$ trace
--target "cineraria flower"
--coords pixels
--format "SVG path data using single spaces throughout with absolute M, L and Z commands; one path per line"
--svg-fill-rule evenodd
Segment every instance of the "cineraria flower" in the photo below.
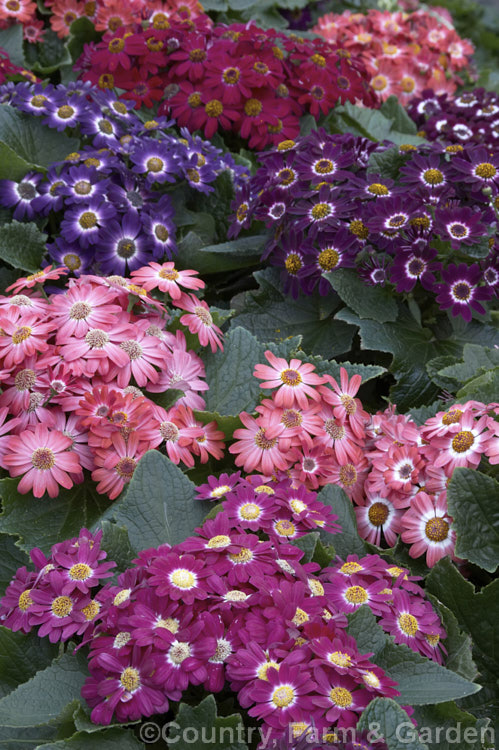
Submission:
M 198 599 L 205 599 L 208 595 L 205 579 L 208 574 L 203 562 L 188 554 L 179 555 L 172 553 L 163 557 L 157 558 L 150 567 L 150 583 L 160 597 L 166 595 L 175 600 L 180 600 L 187 605 Z
M 221 342 L 222 332 L 214 323 L 207 304 L 203 301 L 191 294 L 182 293 L 181 298 L 176 301 L 176 306 L 187 311 L 188 314 L 184 315 L 180 318 L 180 322 L 186 325 L 191 333 L 197 334 L 201 345 L 206 346 L 210 345 L 212 352 L 216 352 L 217 348 L 224 349 Z
M 447 268 L 440 271 L 444 282 L 435 284 L 436 299 L 442 309 L 450 308 L 454 317 L 461 315 L 468 323 L 472 318 L 472 310 L 484 315 L 486 311 L 479 300 L 486 300 L 491 298 L 493 293 L 490 288 L 478 286 L 482 276 L 481 268 L 476 264 L 469 266 L 463 263 L 458 266 L 451 263 Z
M 316 369 L 314 365 L 308 364 L 295 359 L 290 360 L 289 365 L 286 360 L 275 356 L 271 351 L 267 350 L 264 354 L 271 366 L 256 364 L 253 376 L 266 381 L 259 386 L 263 388 L 278 388 L 274 396 L 277 405 L 287 408 L 291 408 L 297 404 L 299 408 L 305 409 L 308 405 L 307 395 L 316 400 L 320 399 L 319 392 L 312 386 L 324 383 L 324 377 L 311 373 Z
M 388 545 L 392 547 L 396 544 L 397 536 L 403 528 L 401 521 L 403 511 L 395 509 L 392 503 L 384 497 L 373 494 L 367 498 L 366 504 L 355 507 L 355 511 L 359 533 L 367 541 L 378 546 L 381 544 L 381 535 L 382 533 Z
M 181 299 L 182 293 L 180 287 L 192 289 L 201 289 L 205 287 L 205 283 L 200 279 L 193 277 L 197 276 L 197 271 L 187 270 L 178 271 L 175 267 L 173 262 L 168 262 L 161 264 L 152 262 L 146 267 L 132 271 L 131 275 L 135 282 L 148 291 L 157 288 L 164 293 L 168 293 L 173 300 Z
M 412 499 L 411 507 L 402 518 L 402 524 L 405 529 L 402 533 L 402 540 L 411 544 L 409 554 L 413 557 L 418 557 L 426 552 L 426 560 L 429 567 L 433 567 L 442 557 L 448 555 L 452 557 L 455 544 L 455 532 L 452 528 L 452 520 L 448 513 L 445 493 L 441 493 L 435 500 L 424 492 L 420 492 Z
M 314 706 L 310 694 L 314 687 L 314 683 L 308 671 L 296 666 L 289 666 L 285 663 L 281 663 L 278 671 L 273 667 L 267 670 L 265 680 L 260 679 L 256 682 L 252 692 L 252 700 L 257 704 L 248 710 L 249 715 L 262 719 L 269 725 L 277 728 L 289 725 L 290 721 L 299 721 L 305 719 Z
M 7 452 L 2 460 L 7 467 L 11 476 L 23 475 L 18 485 L 18 491 L 23 494 L 32 491 L 35 497 L 41 498 L 46 491 L 50 497 L 57 497 L 60 485 L 68 489 L 74 485 L 70 475 L 80 474 L 81 470 L 79 459 L 76 453 L 70 450 L 72 443 L 71 439 L 58 430 L 51 430 L 40 424 L 32 430 L 25 430 L 18 436 L 10 436 Z

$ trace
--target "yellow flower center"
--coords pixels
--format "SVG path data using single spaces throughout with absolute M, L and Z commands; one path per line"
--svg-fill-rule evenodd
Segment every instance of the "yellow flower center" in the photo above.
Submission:
M 358 604 L 365 603 L 368 599 L 368 593 L 363 587 L 356 585 L 357 586 L 352 586 L 346 589 L 344 596 L 349 603 Z
M 130 598 L 131 591 L 132 590 L 128 588 L 122 590 L 116 594 L 113 600 L 113 605 L 118 606 L 126 601 Z
M 484 179 L 490 179 L 496 176 L 497 170 L 495 166 L 489 163 L 481 163 L 475 167 L 474 171 L 477 176 Z
M 158 173 L 164 168 L 164 163 L 162 159 L 158 157 L 151 157 L 146 161 L 146 166 L 147 170 L 153 173 Z
M 459 453 L 463 453 L 467 451 L 471 448 L 474 443 L 474 436 L 472 432 L 464 430 L 456 434 L 452 441 L 452 447 L 455 452 Z
M 328 660 L 332 663 L 338 666 L 343 667 L 348 667 L 351 663 L 351 659 L 349 655 L 343 652 L 337 651 L 328 654 Z
M 282 685 L 274 690 L 272 694 L 271 700 L 274 705 L 279 708 L 284 708 L 288 706 L 293 702 L 295 695 L 294 691 L 292 687 L 288 685 Z
M 369 230 L 361 220 L 354 220 L 350 222 L 349 228 L 350 232 L 361 239 L 367 239 L 369 235 Z
M 157 628 L 161 628 L 166 629 L 173 634 L 177 633 L 180 627 L 180 624 L 178 620 L 174 618 L 168 618 L 164 619 L 160 618 L 155 622 L 154 627 Z
M 17 345 L 23 342 L 29 338 L 32 333 L 32 329 L 28 326 L 22 326 L 17 328 L 12 336 L 12 340 L 13 344 Z
M 100 611 L 100 605 L 97 601 L 93 600 L 81 610 L 84 615 L 86 620 L 90 621 L 94 620 Z
M 443 541 L 448 537 L 449 529 L 449 525 L 442 517 L 435 517 L 427 521 L 425 527 L 425 533 L 428 539 L 434 542 L 439 542 Z
M 55 464 L 55 454 L 50 448 L 44 447 L 35 449 L 31 456 L 31 461 L 34 468 L 42 471 L 49 470 L 53 468 Z
M 340 467 L 339 474 L 339 479 L 341 484 L 345 487 L 352 487 L 356 483 L 357 479 L 357 472 L 353 464 L 347 464 Z
M 278 672 L 279 668 L 279 664 L 273 661 L 269 661 L 262 665 L 258 668 L 257 673 L 258 678 L 263 680 L 268 681 L 267 673 L 270 668 L 275 668 Z
M 137 669 L 131 667 L 127 667 L 121 674 L 120 679 L 121 684 L 127 692 L 133 692 L 138 689 L 141 683 L 140 675 Z
M 24 612 L 34 603 L 30 596 L 31 589 L 27 589 L 19 596 L 18 605 L 19 609 Z
M 260 517 L 262 510 L 257 504 L 249 502 L 251 503 L 245 503 L 240 509 L 240 516 L 246 520 L 254 520 Z
M 365 684 L 378 690 L 381 684 L 380 681 L 376 675 L 371 671 L 367 671 L 361 676 Z
M 386 521 L 388 517 L 389 513 L 389 509 L 384 503 L 380 502 L 376 502 L 371 505 L 368 512 L 368 518 L 371 524 L 375 526 L 382 526 Z
M 263 108 L 263 105 L 261 101 L 255 98 L 251 98 L 245 102 L 244 107 L 245 114 L 250 117 L 257 117 L 261 112 Z
M 178 588 L 184 589 L 188 589 L 193 588 L 196 584 L 196 576 L 191 571 L 186 569 L 181 568 L 177 569 L 170 574 L 170 581 Z
M 275 525 L 275 529 L 278 534 L 282 536 L 287 537 L 293 536 L 296 532 L 296 527 L 292 522 L 284 519 L 278 521 Z
M 300 257 L 297 253 L 290 252 L 286 258 L 285 263 L 285 267 L 288 272 L 292 275 L 296 275 L 300 271 L 303 266 L 302 261 Z
M 81 214 L 78 220 L 79 225 L 84 229 L 89 229 L 94 228 L 97 224 L 97 217 L 95 213 L 91 211 L 86 211 Z
M 211 549 L 216 548 L 223 548 L 230 545 L 231 541 L 230 537 L 226 535 L 218 535 L 211 538 L 208 542 L 206 546 Z
M 297 608 L 294 617 L 293 616 L 292 621 L 296 626 L 303 624 L 308 621 L 310 619 L 308 614 L 302 609 L 298 607 Z
M 331 208 L 329 204 L 325 203 L 318 203 L 312 208 L 311 215 L 314 220 L 319 220 L 325 218 L 331 214 Z
M 208 102 L 205 106 L 205 111 L 209 118 L 210 117 L 217 118 L 222 114 L 223 110 L 223 104 L 219 100 L 213 99 Z
M 408 613 L 402 613 L 398 618 L 399 627 L 405 634 L 410 636 L 414 636 L 418 630 L 418 623 L 416 618 L 412 615 Z
M 343 564 L 340 569 L 340 572 L 346 575 L 351 575 L 363 570 L 363 566 L 354 561 L 350 561 Z
M 82 563 L 77 563 L 70 568 L 68 572 L 69 577 L 73 580 L 83 581 L 91 577 L 93 572 L 91 567 L 89 565 Z
M 440 184 L 444 182 L 444 175 L 440 170 L 431 168 L 433 169 L 424 170 L 423 174 L 423 178 L 426 183 L 432 185 L 436 185 Z
M 229 553 L 228 558 L 235 564 L 243 564 L 252 560 L 253 558 L 253 554 L 251 550 L 243 547 L 238 553 Z
M 54 615 L 59 618 L 63 618 L 69 615 L 73 608 L 73 602 L 69 597 L 65 596 L 59 596 L 54 599 L 51 605 L 51 610 Z
M 332 702 L 336 705 L 342 708 L 345 708 L 353 704 L 353 698 L 351 692 L 345 688 L 339 687 L 334 687 L 330 692 L 329 696 Z
M 295 147 L 296 144 L 294 140 L 288 139 L 283 141 L 278 144 L 277 149 L 279 151 L 286 151 L 290 150 Z
M 321 268 L 326 271 L 330 271 L 337 266 L 340 257 L 338 251 L 333 248 L 326 248 L 320 252 L 318 258 L 318 263 Z
M 452 409 L 442 416 L 442 424 L 447 426 L 453 424 L 458 423 L 463 413 L 460 409 Z

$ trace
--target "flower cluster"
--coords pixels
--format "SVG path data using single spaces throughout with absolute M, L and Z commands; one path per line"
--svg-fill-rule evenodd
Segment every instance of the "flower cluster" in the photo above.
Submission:
M 107 33 L 99 44 L 87 48 L 78 64 L 83 70 L 83 79 L 101 87 L 124 89 L 123 97 L 135 100 L 137 107 L 161 101 L 158 113 L 174 117 L 177 123 L 192 131 L 202 129 L 210 139 L 217 130 L 235 132 L 248 141 L 251 148 L 260 149 L 271 143 L 297 136 L 300 128 L 300 116 L 308 112 L 316 118 L 330 111 L 337 102 L 360 101 L 368 105 L 376 99 L 367 84 L 365 67 L 356 58 L 319 39 L 307 40 L 287 36 L 272 29 L 265 31 L 253 25 L 209 26 L 203 16 L 187 24 L 173 21 L 167 24 L 155 18 L 148 27 L 137 27 L 134 33 L 125 32 Z
M 205 402 L 200 393 L 209 387 L 204 381 L 204 364 L 195 352 L 187 349 L 183 325 L 198 336 L 201 346 L 221 347 L 221 331 L 214 325 L 207 303 L 180 289 L 197 290 L 204 286 L 193 271 L 177 271 L 171 262 L 139 269 L 133 278 L 84 276 L 69 281 L 66 291 L 58 290 L 48 297 L 32 287 L 46 280 L 55 279 L 67 270 L 49 268 L 14 283 L 11 296 L 0 296 L 0 422 L 0 466 L 9 470 L 11 476 L 20 477 L 18 492 L 31 492 L 37 497 L 58 495 L 60 486 L 68 489 L 84 481 L 83 469 L 91 470 L 98 492 L 115 499 L 132 477 L 138 461 L 147 450 L 162 446 L 172 461 L 193 467 L 195 455 L 204 463 L 210 455 L 220 458 L 223 452 L 223 433 L 217 430 L 215 421 L 203 426 L 193 415 L 193 409 L 204 409 Z M 141 391 L 160 394 L 173 387 L 184 395 L 167 411 Z M 172 321 L 173 333 L 166 328 L 170 317 L 167 306 L 148 295 L 147 289 L 160 288 L 175 309 Z
M 470 42 L 461 38 L 453 27 L 450 15 L 444 9 L 438 8 L 439 16 L 425 9 L 410 13 L 381 11 L 369 8 L 367 15 L 345 11 L 341 14 L 328 14 L 319 19 L 314 31 L 330 42 L 343 48 L 362 59 L 370 74 L 370 84 L 382 100 L 394 94 L 405 104 L 426 88 L 433 88 L 439 93 L 452 93 L 461 82 L 457 72 L 468 67 L 474 48 Z
M 493 151 L 499 150 L 499 95 L 495 92 L 480 88 L 464 92 L 457 96 L 451 96 L 445 93 L 438 95 L 431 89 L 424 89 L 420 96 L 412 100 L 408 108 L 408 113 L 417 125 L 421 135 L 431 141 L 439 140 L 446 143 L 482 145 Z
M 297 297 L 300 290 L 309 295 L 318 285 L 320 294 L 327 294 L 332 288 L 322 274 L 344 267 L 355 267 L 367 284 L 391 284 L 399 294 L 411 292 L 416 286 L 431 295 L 442 309 L 451 308 L 452 314 L 471 321 L 472 312 L 485 313 L 483 302 L 493 297 L 499 288 L 497 222 L 499 207 L 499 155 L 490 153 L 482 146 L 433 143 L 419 147 L 402 145 L 397 156 L 400 162 L 397 180 L 381 176 L 371 158 L 382 156 L 389 147 L 349 135 L 331 135 L 320 129 L 294 141 L 283 141 L 276 149 L 260 154 L 261 168 L 236 196 L 229 236 L 235 236 L 255 219 L 264 222 L 271 232 L 263 256 L 283 270 L 285 289 Z M 472 247 L 481 243 L 488 254 L 481 263 L 473 262 L 477 254 Z
M 383 538 L 390 547 L 396 544 L 398 534 L 411 545 L 410 555 L 417 558 L 425 553 L 428 565 L 433 566 L 442 556 L 454 554 L 455 534 L 447 508 L 446 491 L 448 482 L 456 466 L 477 468 L 482 456 L 488 457 L 492 465 L 499 462 L 498 422 L 493 417 L 499 413 L 499 406 L 471 401 L 439 413 L 420 428 L 407 416 L 397 415 L 393 407 L 370 417 L 356 396 L 361 383 L 360 374 L 349 378 L 345 369 L 340 367 L 340 384 L 329 374 L 317 375 L 314 365 L 293 358 L 289 363 L 267 350 L 268 365 L 258 364 L 255 368 L 254 377 L 264 380 L 260 387 L 273 390 L 257 407 L 257 418 L 243 412 L 240 416 L 244 427 L 234 430 L 235 441 L 228 450 L 236 456 L 235 463 L 246 471 L 256 471 L 267 477 L 277 470 L 287 472 L 293 481 L 309 490 L 329 484 L 339 485 L 354 502 L 359 532 L 366 540 L 379 546 Z
M 182 139 L 165 131 L 171 123 L 162 118 L 143 121 L 131 110 L 133 103 L 117 99 L 111 92 L 95 91 L 87 84 L 64 86 L 20 84 L 0 89 L 0 98 L 20 111 L 39 118 L 50 127 L 62 132 L 69 128 L 83 136 L 84 144 L 80 151 L 68 154 L 63 162 L 53 163 L 46 174 L 29 172 L 21 181 L 0 180 L 0 205 L 12 208 L 14 220 L 32 220 L 40 216 L 49 218 L 56 240 L 47 247 L 51 260 L 65 265 L 77 275 L 90 270 L 102 274 L 125 274 L 153 260 L 162 260 L 177 252 L 175 214 L 171 193 L 185 188 L 185 202 L 214 191 L 213 182 L 225 172 L 238 185 L 246 169 L 236 165 L 229 154 L 224 155 L 210 143 L 184 130 Z
M 0 5 L 0 29 L 16 24 L 22 24 L 24 39 L 31 43 L 44 42 L 47 26 L 44 22 L 48 9 L 50 27 L 60 38 L 65 39 L 70 33 L 71 24 L 79 18 L 86 18 L 92 22 L 97 31 L 115 31 L 120 28 L 127 29 L 135 26 L 138 18 L 146 19 L 159 17 L 166 21 L 172 17 L 188 20 L 200 14 L 203 10 L 197 0 L 155 0 L 151 1 L 141 0 L 128 0 L 124 2 L 116 0 L 55 0 L 45 0 L 43 14 L 38 12 L 37 4 L 31 0 L 4 0 Z
M 348 614 L 367 604 L 387 634 L 441 664 L 445 650 L 440 640 L 446 636 L 439 618 L 409 570 L 389 565 L 377 555 L 339 559 L 321 571 L 318 563 L 303 563 L 304 552 L 290 542 L 289 526 L 300 528 L 299 536 L 318 525 L 333 532 L 337 530 L 331 510 L 315 496 L 282 475 L 262 484 L 262 477 L 233 475 L 214 479 L 200 489 L 200 496 L 226 494 L 222 511 L 175 548 L 167 544 L 141 552 L 133 567 L 120 574 L 115 584 L 106 583 L 96 594 L 89 589 L 109 574 L 97 535 L 91 539 L 85 529 L 77 539 L 55 545 L 48 559 L 35 549 L 31 556 L 37 571 L 18 570 L 0 605 L 0 617 L 7 628 L 26 631 L 40 624 L 39 635 L 48 635 L 54 641 L 80 634 L 89 645 L 89 676 L 81 692 L 92 709 L 91 720 L 104 724 L 134 720 L 167 710 L 191 686 L 201 685 L 210 693 L 220 692 L 227 683 L 249 715 L 259 720 L 268 739 L 281 740 L 291 729 L 296 738 L 314 730 L 326 735 L 338 728 L 355 727 L 362 711 L 375 696 L 397 696 L 396 684 L 358 648 L 355 639 L 346 632 Z M 288 520 L 286 525 L 274 522 L 279 514 Z

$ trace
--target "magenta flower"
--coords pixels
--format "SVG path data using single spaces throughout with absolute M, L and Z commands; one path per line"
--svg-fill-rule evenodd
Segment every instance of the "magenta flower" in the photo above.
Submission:
M 308 396 L 317 401 L 321 398 L 315 387 L 325 382 L 324 377 L 314 374 L 315 366 L 292 358 L 289 363 L 285 359 L 275 356 L 271 351 L 267 350 L 265 356 L 271 366 L 256 364 L 254 372 L 254 376 L 265 381 L 259 387 L 264 388 L 279 388 L 274 395 L 275 404 L 287 408 L 291 408 L 298 404 L 298 408 L 306 409 L 309 403 L 307 397 Z

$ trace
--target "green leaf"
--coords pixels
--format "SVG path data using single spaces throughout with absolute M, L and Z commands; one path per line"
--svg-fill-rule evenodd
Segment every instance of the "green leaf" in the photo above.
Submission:
M 0 726 L 0 750 L 37 750 L 38 747 L 42 748 L 44 744 L 57 736 L 57 728 L 53 726 L 48 726 L 13 728 Z
M 167 410 L 171 408 L 177 401 L 185 395 L 184 391 L 177 389 L 166 389 L 168 390 L 158 393 L 152 393 L 148 392 L 148 398 L 156 404 Z
M 342 309 L 336 314 L 336 318 L 360 327 L 361 349 L 389 352 L 394 355 L 390 370 L 398 382 L 390 389 L 390 398 L 402 412 L 414 406 L 424 405 L 433 401 L 438 391 L 437 387 L 432 383 L 426 369 L 426 362 L 441 354 L 461 353 L 461 345 L 455 341 L 437 341 L 430 330 L 418 325 L 407 309 L 402 307 L 398 322 L 381 324 L 370 320 L 363 320 L 348 310 Z
M 12 25 L 6 29 L 0 30 L 0 48 L 6 51 L 12 63 L 20 67 L 26 67 L 26 62 L 23 50 L 23 25 L 18 23 Z
M 439 387 L 450 391 L 455 391 L 457 378 L 452 375 L 456 366 L 456 358 L 451 355 L 437 356 L 426 363 L 426 369 L 431 380 Z M 443 374 L 445 371 L 447 374 Z
M 177 466 L 159 452 L 151 449 L 142 457 L 135 471 L 125 496 L 112 506 L 111 514 L 118 525 L 127 526 L 130 543 L 136 551 L 167 543 L 174 545 L 184 541 L 204 519 L 205 513 L 203 503 L 196 498 L 195 486 Z
M 410 118 L 406 110 L 404 109 L 395 95 L 391 95 L 383 103 L 380 108 L 380 111 L 388 118 L 392 120 L 392 127 L 400 133 L 405 133 L 411 135 L 416 135 L 417 129 L 415 122 Z
M 7 534 L 0 534 L 0 593 L 4 592 L 11 579 L 12 579 L 18 568 L 29 564 L 29 560 L 27 556 L 15 543 L 15 538 Z
M 388 117 L 380 110 L 356 106 L 347 101 L 344 105 L 337 106 L 333 111 L 332 116 L 328 117 L 333 127 L 338 132 L 349 133 L 367 138 L 371 140 L 381 142 L 386 140 L 399 145 L 405 144 L 420 145 L 426 142 L 421 137 L 404 132 L 399 132 L 396 128 L 394 116 Z
M 186 745 L 189 737 L 189 747 L 193 750 L 205 750 L 208 746 L 214 750 L 247 750 L 247 744 L 240 739 L 248 734 L 242 725 L 242 720 L 239 714 L 221 717 L 217 716 L 217 706 L 214 696 L 210 694 L 195 707 L 182 702 L 179 707 L 174 726 L 171 727 L 168 743 L 174 744 L 184 736 Z M 240 724 L 242 732 L 237 730 Z
M 117 563 L 117 568 L 112 570 L 117 570 L 117 572 L 123 572 L 127 568 L 131 567 L 132 561 L 137 555 L 130 543 L 128 535 L 128 531 L 126 527 L 117 525 L 105 520 L 100 524 L 103 531 L 101 546 L 107 553 L 107 559 Z
M 447 651 L 445 659 L 445 667 L 459 674 L 466 679 L 472 681 L 476 679 L 478 672 L 476 665 L 472 657 L 472 642 L 470 636 L 462 631 L 459 626 L 457 619 L 452 611 L 431 594 L 427 593 L 427 597 L 441 618 L 444 627 L 447 635 L 443 643 Z
M 67 48 L 71 56 L 73 61 L 76 61 L 82 53 L 86 43 L 99 41 L 103 35 L 95 30 L 95 27 L 88 17 L 82 16 L 71 23 L 69 39 L 67 43 Z
M 313 558 L 315 553 L 315 549 L 321 535 L 317 532 L 311 532 L 299 538 L 293 542 L 294 545 L 304 551 L 304 556 L 301 560 L 302 564 L 310 562 Z
M 449 484 L 447 496 L 449 512 L 453 519 L 456 532 L 456 555 L 478 565 L 493 574 L 499 564 L 499 483 L 491 477 L 472 469 L 460 467 L 454 470 Z
M 499 366 L 473 379 L 457 392 L 457 398 L 467 400 L 473 399 L 482 401 L 486 403 L 495 401 L 497 397 L 499 380 Z
M 424 705 L 440 703 L 465 697 L 479 691 L 481 686 L 467 680 L 456 673 L 445 668 L 414 651 L 404 644 L 396 645 L 388 641 L 381 651 L 376 654 L 376 663 L 386 671 L 390 677 L 398 683 L 398 689 L 401 695 L 396 698 L 397 702 L 413 705 Z
M 400 152 L 397 146 L 395 146 L 379 152 L 377 151 L 372 153 L 369 159 L 367 172 L 368 174 L 375 173 L 385 178 L 396 179 L 399 175 L 400 168 L 404 165 L 407 160 L 407 155 Z
M 376 654 L 382 650 L 387 641 L 387 636 L 381 627 L 377 622 L 376 618 L 369 606 L 363 604 L 358 610 L 348 616 L 348 634 L 356 639 L 359 652 L 363 654 L 368 653 L 373 653 L 376 661 Z
M 325 486 L 317 495 L 317 499 L 326 505 L 331 507 L 333 511 L 338 517 L 337 523 L 341 526 L 341 533 L 332 535 L 329 531 L 321 530 L 320 533 L 321 540 L 326 544 L 333 544 L 336 554 L 345 559 L 350 554 L 357 554 L 361 556 L 366 553 L 366 547 L 364 541 L 358 536 L 357 529 L 356 519 L 352 503 L 342 488 L 336 485 L 330 485 Z
M 229 415 L 221 416 L 218 412 L 202 411 L 194 411 L 194 416 L 205 425 L 215 420 L 219 429 L 224 432 L 225 438 L 227 440 L 231 440 L 233 436 L 234 430 L 243 426 L 239 416 L 233 416 Z
M 420 728 L 420 738 L 431 746 L 438 746 L 438 750 L 455 750 L 457 741 L 464 750 L 481 750 L 483 746 L 480 737 L 482 733 L 482 726 L 478 724 L 476 717 L 460 709 L 452 701 L 432 706 L 417 706 L 415 716 Z M 483 727 L 483 738 L 490 737 L 490 732 Z
M 266 240 L 266 236 L 253 235 L 236 239 L 228 242 L 195 248 L 194 243 L 180 242 L 179 247 L 179 268 L 195 268 L 199 273 L 204 275 L 253 266 L 259 264 Z
M 463 350 L 462 356 L 464 361 L 461 363 L 452 362 L 442 368 L 439 373 L 442 377 L 446 377 L 464 384 L 482 372 L 499 367 L 499 350 L 473 344 L 465 344 Z
M 408 416 L 419 426 L 423 425 L 428 419 L 436 415 L 437 411 L 442 411 L 446 408 L 442 401 L 436 399 L 432 404 L 425 406 L 411 408 L 410 413 Z
M 32 727 L 48 724 L 56 720 L 68 704 L 74 701 L 79 701 L 80 695 L 86 676 L 82 670 L 80 661 L 69 653 L 65 653 L 48 667 L 36 673 L 33 677 L 0 700 L 0 725 L 11 727 Z
M 426 590 L 433 594 L 454 613 L 461 627 L 470 634 L 475 648 L 480 653 L 487 664 L 499 675 L 499 629 L 497 625 L 499 618 L 499 579 L 495 580 L 476 594 L 473 584 L 465 580 L 448 558 L 442 558 L 431 571 L 426 580 Z
M 376 286 L 367 286 L 363 280 L 358 276 L 357 272 L 349 269 L 340 269 L 336 271 L 322 274 L 345 303 L 349 307 L 361 318 L 368 318 L 382 323 L 396 320 L 398 312 L 397 305 L 393 295 L 388 288 Z
M 353 338 L 354 328 L 342 322 L 333 320 L 331 316 L 338 304 L 334 294 L 322 298 L 318 293 L 310 296 L 301 295 L 294 301 L 282 293 L 278 269 L 269 268 L 254 274 L 260 285 L 259 290 L 247 292 L 232 300 L 231 307 L 236 307 L 236 315 L 231 322 L 231 327 L 242 326 L 263 342 L 282 341 L 287 338 L 302 335 L 302 345 L 304 350 L 311 354 L 320 355 L 327 359 L 342 354 L 350 349 Z
M 18 479 L 7 478 L 0 481 L 0 494 L 3 506 L 3 513 L 0 517 L 0 531 L 19 536 L 18 547 L 26 551 L 39 546 L 45 553 L 49 553 L 51 546 L 60 540 L 78 536 L 81 527 L 91 527 L 109 505 L 107 497 L 97 494 L 94 488 L 89 483 L 75 486 L 70 490 L 61 489 L 59 496 L 53 499 L 48 498 L 36 499 L 30 494 L 22 495 L 17 492 Z
M 34 633 L 25 634 L 21 632 L 14 632 L 0 625 L 0 698 L 6 695 L 14 689 L 34 676 L 37 671 L 48 666 L 57 655 L 59 650 L 58 645 L 52 644 L 46 639 L 41 639 Z
M 210 387 L 206 394 L 206 407 L 208 411 L 217 412 L 222 415 L 237 415 L 242 411 L 252 412 L 257 404 L 261 393 L 260 381 L 253 377 L 253 371 L 256 364 L 266 362 L 264 355 L 264 346 L 249 332 L 241 327 L 235 327 L 230 329 L 224 341 L 224 351 L 208 352 L 204 358 L 206 370 L 206 380 Z
M 83 732 L 78 732 L 69 738 L 56 741 L 41 745 L 39 750 L 139 750 L 146 748 L 144 744 L 136 738 L 132 731 L 125 729 L 115 728 L 103 729 L 97 732 L 90 734 Z
M 388 698 L 374 698 L 363 712 L 357 725 L 357 730 L 371 732 L 371 743 L 376 738 L 384 738 L 389 750 L 429 750 L 428 746 L 418 739 L 418 732 L 405 711 L 394 701 Z
M 29 44 L 27 48 L 27 56 L 30 67 L 34 72 L 42 75 L 47 76 L 54 72 L 64 65 L 71 65 L 72 59 L 67 47 L 52 29 L 46 29 L 44 33 L 44 38 L 42 43 L 36 44 Z
M 12 222 L 2 225 L 0 233 L 0 258 L 19 269 L 33 273 L 40 269 L 42 259 L 46 249 L 45 244 L 47 236 L 39 230 L 35 223 L 23 223 L 13 220 Z
M 12 150 L 19 157 L 25 161 L 28 167 L 26 171 L 35 170 L 42 171 L 46 169 L 54 162 L 61 161 L 70 153 L 79 150 L 79 140 L 56 131 L 43 124 L 40 119 L 20 112 L 6 104 L 0 104 L 0 142 Z M 0 178 L 12 179 L 9 162 L 3 161 L 0 171 Z
M 339 383 L 341 375 L 341 367 L 347 371 L 349 378 L 356 374 L 361 376 L 363 384 L 387 372 L 386 368 L 378 365 L 366 365 L 358 363 L 343 362 L 339 363 L 333 360 L 328 361 L 318 356 L 307 356 L 304 352 L 298 351 L 295 356 L 302 361 L 312 364 L 316 367 L 316 372 L 321 375 L 328 374 L 335 378 Z

